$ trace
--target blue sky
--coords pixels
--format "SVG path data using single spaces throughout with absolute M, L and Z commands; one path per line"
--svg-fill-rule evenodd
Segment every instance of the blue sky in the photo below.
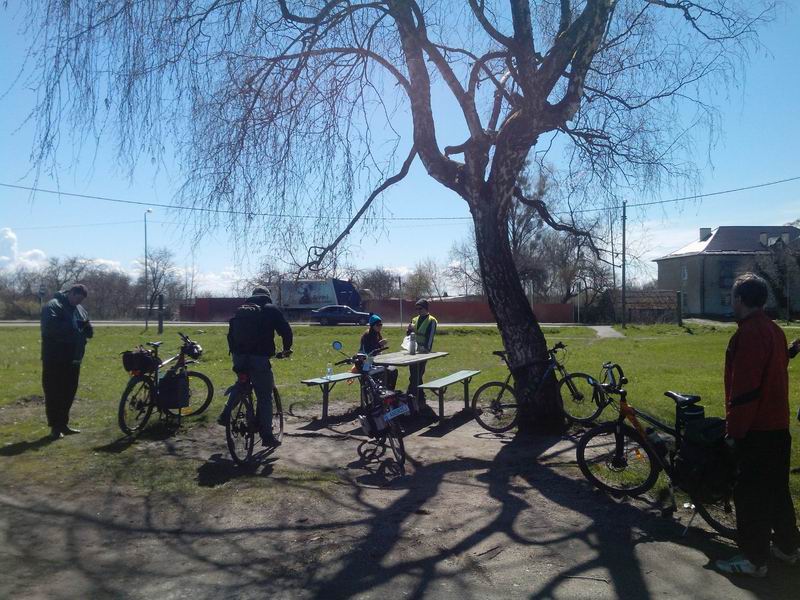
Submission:
M 797 111 L 800 83 L 795 60 L 800 53 L 800 10 L 784 6 L 761 34 L 764 50 L 752 56 L 738 83 L 716 99 L 721 113 L 721 138 L 702 168 L 700 194 L 800 176 L 797 143 L 800 133 Z M 78 254 L 134 270 L 143 251 L 143 208 L 41 193 L 31 196 L 30 192 L 0 187 L 0 265 L 36 264 L 47 258 Z M 744 224 L 777 225 L 800 218 L 800 180 L 785 184 L 675 205 L 632 210 L 629 215 L 631 244 L 646 262 L 682 246 L 696 237 L 699 227 Z M 57 180 L 41 176 L 38 187 L 76 193 L 168 204 L 179 182 L 179 173 L 168 165 L 141 164 L 132 179 L 110 160 L 111 148 L 88 146 L 63 152 Z M 31 127 L 23 122 L 33 99 L 16 78 L 23 57 L 24 41 L 18 34 L 13 9 L 0 12 L 0 48 L 5 59 L 0 65 L 0 183 L 27 186 L 35 184 L 30 161 Z M 236 278 L 248 277 L 261 259 L 257 247 L 235 256 L 226 231 L 215 232 L 196 247 L 165 210 L 157 209 L 148 218 L 148 241 L 151 247 L 168 246 L 175 252 L 179 267 L 195 266 L 202 273 L 201 286 L 222 294 Z M 469 232 L 468 219 L 456 222 L 392 223 L 380 239 L 366 238 L 352 246 L 351 262 L 364 267 L 380 265 L 403 270 L 428 257 L 445 262 L 450 246 Z M 464 202 L 434 182 L 416 165 L 407 179 L 384 196 L 385 206 L 397 217 L 469 217 Z M 667 199 L 681 194 L 665 188 L 659 197 Z M 653 276 L 653 264 L 638 276 Z M 643 199 L 629 198 L 632 203 Z

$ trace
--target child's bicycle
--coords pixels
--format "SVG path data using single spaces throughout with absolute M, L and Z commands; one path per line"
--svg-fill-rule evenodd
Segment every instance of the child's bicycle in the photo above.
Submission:
M 232 459 L 238 465 L 243 466 L 252 462 L 256 435 L 259 431 L 259 420 L 253 384 L 248 373 L 244 372 L 238 372 L 238 381 L 225 392 L 229 399 L 226 409 L 228 415 L 225 421 L 227 447 Z M 281 400 L 277 387 L 273 386 L 272 395 L 272 418 L 271 429 L 274 439 L 280 444 L 284 431 L 284 420 Z M 276 360 L 286 358 L 292 353 L 288 352 L 278 352 L 275 356 Z
M 177 419 L 179 424 L 181 417 L 199 415 L 207 409 L 213 399 L 213 385 L 207 376 L 199 372 L 187 370 L 187 365 L 197 363 L 203 351 L 201 346 L 183 334 L 178 333 L 182 341 L 179 353 L 163 361 L 159 359 L 158 350 L 162 342 L 147 342 L 152 351 L 140 347 L 136 350 L 122 353 L 124 367 L 131 375 L 121 398 L 118 411 L 118 425 L 125 434 L 132 435 L 141 431 L 147 423 L 154 409 L 166 417 Z M 162 370 L 173 362 L 175 363 L 161 376 Z
M 567 348 L 561 341 L 548 351 L 547 369 L 540 381 L 545 381 L 555 371 L 558 375 L 558 389 L 561 396 L 565 414 L 573 422 L 588 423 L 594 420 L 604 407 L 602 389 L 596 379 L 585 373 L 568 373 L 563 364 L 557 357 L 557 351 Z M 518 414 L 518 404 L 513 388 L 510 384 L 511 376 L 507 351 L 493 351 L 494 355 L 499 356 L 510 370 L 505 381 L 495 381 L 486 383 L 477 389 L 472 400 L 472 409 L 476 420 L 481 426 L 489 431 L 500 433 L 510 430 L 516 425 Z

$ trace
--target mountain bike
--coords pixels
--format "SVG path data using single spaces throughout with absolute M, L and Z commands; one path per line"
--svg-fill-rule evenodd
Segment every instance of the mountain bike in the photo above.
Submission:
M 558 372 L 558 389 L 561 396 L 565 414 L 571 421 L 583 423 L 591 422 L 602 409 L 601 402 L 602 391 L 597 380 L 586 373 L 569 373 L 558 359 L 557 352 L 566 348 L 561 341 L 548 350 L 548 358 L 544 362 L 548 367 L 539 382 L 546 381 L 554 372 Z M 501 433 L 512 429 L 516 424 L 518 416 L 518 402 L 513 388 L 510 384 L 511 374 L 507 351 L 496 351 L 492 353 L 500 358 L 510 371 L 504 381 L 493 381 L 484 384 L 476 390 L 472 400 L 472 408 L 476 421 L 485 429 L 492 432 Z
M 353 366 L 353 371 L 359 373 L 362 392 L 362 402 L 357 415 L 362 430 L 380 451 L 373 454 L 377 456 L 382 455 L 388 443 L 400 474 L 405 474 L 406 453 L 403 438 L 403 431 L 397 419 L 410 413 L 408 398 L 402 392 L 386 389 L 380 379 L 372 376 L 378 371 L 372 365 L 373 357 L 387 348 L 383 347 L 366 354 L 359 353 L 334 363 L 338 365 L 348 364 Z M 332 347 L 341 353 L 342 342 L 334 341 Z
M 674 487 L 684 490 L 691 501 L 684 506 L 694 511 L 685 532 L 698 514 L 715 530 L 723 536 L 733 539 L 737 530 L 733 497 L 735 469 L 732 453 L 724 442 L 724 419 L 705 418 L 703 407 L 699 405 L 700 397 L 668 391 L 664 394 L 675 402 L 675 426 L 670 426 L 629 404 L 626 391 L 618 384 L 603 384 L 605 395 L 619 397 L 619 414 L 616 420 L 598 425 L 585 433 L 579 441 L 576 450 L 578 464 L 585 477 L 596 487 L 615 495 L 639 496 L 654 487 L 662 471 L 668 479 L 671 505 L 666 512 L 675 511 Z M 612 365 L 620 376 L 619 381 L 625 380 L 621 367 Z M 645 430 L 642 420 L 651 426 Z
M 243 466 L 248 464 L 252 461 L 256 435 L 260 429 L 256 402 L 254 402 L 255 391 L 249 374 L 245 372 L 239 372 L 237 382 L 227 390 L 225 394 L 230 397 L 229 415 L 225 422 L 227 446 L 232 459 L 238 465 Z M 273 386 L 272 395 L 272 421 L 271 428 L 273 437 L 280 443 L 284 432 L 284 420 L 281 399 L 277 387 Z M 278 352 L 275 356 L 276 360 L 286 358 L 292 353 L 288 352 Z
M 198 363 L 203 351 L 202 346 L 179 332 L 182 343 L 178 354 L 163 361 L 159 358 L 158 351 L 163 342 L 147 342 L 152 350 L 145 349 L 140 346 L 138 350 L 123 353 L 123 366 L 131 375 L 120 400 L 118 411 L 118 425 L 125 434 L 132 435 L 141 431 L 147 423 L 154 409 L 167 418 L 176 418 L 179 424 L 182 417 L 199 415 L 207 409 L 213 398 L 213 384 L 207 376 L 199 372 L 187 370 L 187 365 Z M 162 370 L 172 363 L 162 377 Z M 176 403 L 176 396 L 181 396 Z

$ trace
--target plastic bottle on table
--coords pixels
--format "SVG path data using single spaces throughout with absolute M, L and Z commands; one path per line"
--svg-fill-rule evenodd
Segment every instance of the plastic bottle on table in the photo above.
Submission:
M 332 363 L 328 362 L 326 366 L 326 377 L 330 379 L 333 375 L 333 367 Z
M 409 350 L 409 354 L 414 355 L 416 354 L 417 348 L 416 336 L 415 332 L 410 333 Z

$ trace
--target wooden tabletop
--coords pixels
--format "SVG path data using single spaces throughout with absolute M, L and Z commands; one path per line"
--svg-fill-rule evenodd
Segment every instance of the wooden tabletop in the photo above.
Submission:
M 406 351 L 381 354 L 374 358 L 373 364 L 387 366 L 408 366 L 425 362 L 431 360 L 446 356 L 450 353 L 446 352 L 433 352 L 410 354 Z

